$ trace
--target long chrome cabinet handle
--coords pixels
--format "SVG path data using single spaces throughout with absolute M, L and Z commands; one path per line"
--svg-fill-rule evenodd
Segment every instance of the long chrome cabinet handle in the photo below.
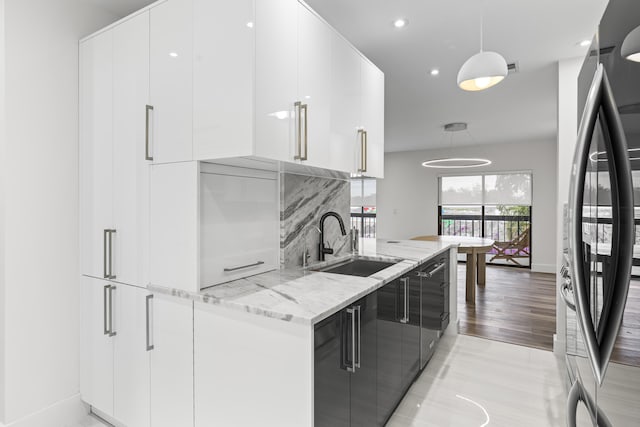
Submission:
M 346 367 L 347 371 L 354 373 L 356 368 L 355 361 L 355 348 L 356 342 L 355 335 L 356 331 L 355 324 L 355 308 L 349 308 L 345 311 L 351 315 L 351 365 Z
M 434 269 L 428 272 L 417 272 L 417 276 L 420 277 L 425 278 L 429 278 L 436 274 L 436 273 L 444 268 L 445 268 L 446 264 L 444 263 L 440 263 L 442 264 L 437 265 Z
M 358 172 L 366 172 L 366 161 L 365 157 L 366 147 L 365 149 L 366 131 L 363 129 L 358 129 L 358 134 L 360 141 L 360 167 L 358 168 Z
M 357 363 L 355 360 L 354 363 L 355 368 L 360 368 L 361 360 L 361 309 L 360 305 L 355 307 L 356 310 L 358 323 L 357 332 Z
M 152 155 L 150 153 L 150 113 L 152 113 L 155 108 L 151 105 L 146 105 L 145 112 L 145 117 L 146 121 L 145 128 L 145 160 L 152 161 L 154 160 Z
M 103 317 L 104 335 L 108 335 L 110 331 L 109 329 L 108 320 L 108 295 L 109 289 L 111 285 L 105 285 L 103 289 Z
M 151 332 L 151 328 L 150 305 L 153 298 L 153 294 L 151 294 L 146 296 L 145 304 L 146 312 L 146 351 L 150 351 L 154 349 L 154 345 L 150 342 Z
M 108 229 L 104 229 L 103 232 L 103 277 L 105 278 L 109 278 L 107 258 L 107 243 L 109 231 Z
M 301 109 L 302 103 L 298 101 L 294 103 L 295 125 L 296 125 L 295 134 L 295 141 L 296 151 L 294 156 L 294 160 L 300 160 L 302 157 L 302 130 L 301 113 Z
M 403 306 L 403 316 L 400 320 L 401 323 L 407 323 L 409 322 L 409 318 L 407 310 L 408 306 L 408 283 L 409 279 L 407 278 L 401 278 L 400 280 L 403 285 L 403 299 L 404 297 Z
M 367 172 L 368 168 L 368 164 L 367 159 L 368 155 L 367 150 L 368 152 L 368 141 L 367 137 L 368 135 L 366 130 L 364 130 L 362 135 L 363 141 L 363 168 L 362 172 Z
M 109 245 L 108 260 L 108 274 L 107 278 L 112 279 L 116 279 L 116 275 L 114 274 L 113 273 L 113 240 L 112 238 L 116 231 L 115 229 L 109 229 L 108 232 L 108 241 Z
M 111 337 L 115 336 L 117 333 L 114 331 L 113 326 L 113 291 L 117 290 L 115 285 L 110 285 L 108 290 L 109 296 L 109 331 L 108 335 Z
M 257 262 L 250 264 L 234 267 L 228 267 L 223 269 L 224 272 L 231 272 L 242 269 L 257 266 L 262 265 L 266 262 L 262 261 L 257 261 Z

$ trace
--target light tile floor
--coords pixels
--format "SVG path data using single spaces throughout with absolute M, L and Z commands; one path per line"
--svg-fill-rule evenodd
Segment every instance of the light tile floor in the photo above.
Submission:
M 565 426 L 565 406 L 566 396 L 564 363 L 551 352 L 463 335 L 446 335 L 441 341 L 435 354 L 421 375 L 412 386 L 387 425 L 388 427 L 431 426 L 437 427 L 456 426 L 561 426 Z
M 445 335 L 440 341 L 438 349 L 424 371 L 411 388 L 388 423 L 386 427 L 454 427 L 514 426 L 523 427 L 559 427 L 565 425 L 565 402 L 567 393 L 564 382 L 566 374 L 564 364 L 551 352 L 463 335 Z M 91 416 L 76 427 L 105 427 L 101 422 Z

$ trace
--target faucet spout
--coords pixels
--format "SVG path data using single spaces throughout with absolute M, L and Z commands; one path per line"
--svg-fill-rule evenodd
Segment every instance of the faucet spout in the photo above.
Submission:
M 329 217 L 334 217 L 338 221 L 340 228 L 341 233 L 344 237 L 346 234 L 346 230 L 342 219 L 338 213 L 330 211 L 322 215 L 320 222 L 320 228 L 319 257 L 320 262 L 325 260 L 325 254 L 333 254 L 333 249 L 329 247 L 325 247 L 324 240 L 324 226 L 325 220 Z

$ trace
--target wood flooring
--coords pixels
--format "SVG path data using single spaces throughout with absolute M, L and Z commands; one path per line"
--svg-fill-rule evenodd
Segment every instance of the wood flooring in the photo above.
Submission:
M 464 296 L 466 267 L 464 263 L 458 263 L 458 297 L 459 333 L 504 342 L 553 351 L 553 335 L 556 329 L 556 283 L 555 274 L 533 272 L 527 269 L 487 265 L 486 287 L 476 287 L 476 306 L 467 305 Z M 640 280 L 634 279 L 631 283 L 623 324 L 612 355 L 612 361 L 633 366 L 640 366 Z
M 459 333 L 520 345 L 548 350 L 553 350 L 553 335 L 556 329 L 556 306 L 555 298 L 556 280 L 554 274 L 532 272 L 528 269 L 487 265 L 486 286 L 476 288 L 476 306 L 466 304 L 464 294 L 466 273 L 466 264 L 458 263 L 458 299 Z

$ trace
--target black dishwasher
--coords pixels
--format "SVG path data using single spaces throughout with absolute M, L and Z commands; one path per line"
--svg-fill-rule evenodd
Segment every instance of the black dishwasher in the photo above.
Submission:
M 434 353 L 437 342 L 449 323 L 449 260 L 448 253 L 438 257 L 434 260 L 428 262 L 418 269 L 416 275 L 420 278 L 421 284 L 420 288 L 422 293 L 421 300 L 421 323 L 420 368 L 423 369 Z

